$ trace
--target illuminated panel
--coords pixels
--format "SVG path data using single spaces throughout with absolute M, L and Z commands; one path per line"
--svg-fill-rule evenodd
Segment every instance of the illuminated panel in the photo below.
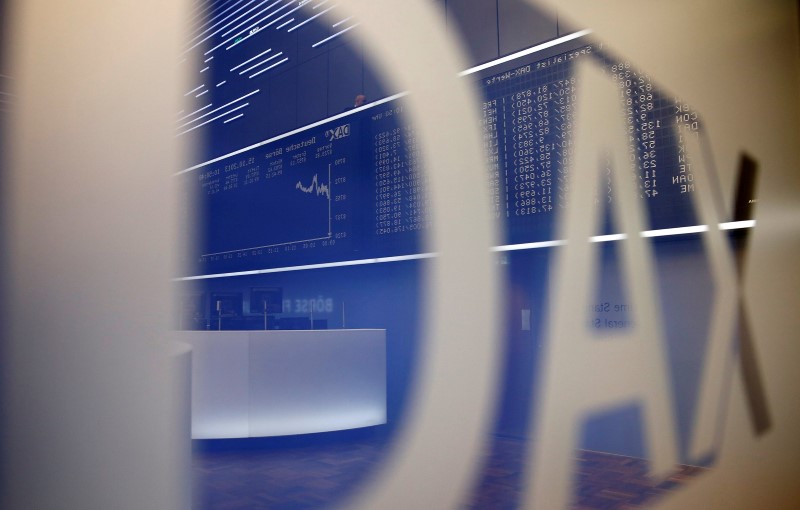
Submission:
M 333 431 L 386 424 L 386 389 L 385 330 L 326 330 L 322 331 L 272 331 L 251 333 L 250 372 L 250 436 L 257 437 Z
M 277 436 L 342 430 L 386 424 L 386 330 L 322 330 L 315 331 L 195 331 L 178 333 L 178 340 L 192 346 L 192 439 L 204 439 Z
M 192 439 L 247 437 L 249 431 L 247 418 L 249 385 L 248 362 L 249 340 L 247 335 L 240 332 L 218 331 L 194 331 L 190 333 L 178 333 L 178 341 L 192 345 Z
M 186 262 L 185 280 L 404 259 L 429 252 L 419 239 L 429 224 L 427 185 L 428 172 L 422 170 L 414 128 L 401 122 L 406 110 L 402 93 L 364 107 L 354 109 L 193 166 L 178 173 L 182 188 L 198 197 L 198 215 L 188 214 L 184 223 L 199 222 L 197 249 Z M 572 157 L 573 100 L 579 86 L 573 73 L 575 62 L 592 58 L 615 82 L 624 101 L 629 138 L 629 156 L 637 163 L 636 188 L 648 211 L 647 237 L 672 235 L 698 224 L 690 199 L 695 190 L 692 162 L 685 155 L 685 140 L 698 136 L 701 127 L 698 115 L 683 102 L 660 91 L 648 76 L 636 72 L 627 62 L 613 58 L 596 43 L 583 41 L 584 30 L 465 71 L 464 79 L 475 80 L 483 92 L 482 129 L 493 215 L 505 223 L 498 252 L 557 245 L 553 230 L 556 218 L 566 205 L 572 184 L 585 177 L 583 171 L 570 176 L 564 169 Z M 181 124 L 190 130 L 192 118 L 199 124 L 253 100 L 257 91 L 243 86 L 240 94 L 215 107 L 202 106 Z M 236 73 L 277 60 L 281 52 L 267 47 L 230 67 Z M 607 213 L 599 221 L 593 241 L 613 241 L 621 238 Z M 610 204 L 617 196 L 607 178 L 597 199 Z M 614 162 L 600 161 L 609 170 Z M 202 88 L 189 90 L 190 94 L 202 93 Z

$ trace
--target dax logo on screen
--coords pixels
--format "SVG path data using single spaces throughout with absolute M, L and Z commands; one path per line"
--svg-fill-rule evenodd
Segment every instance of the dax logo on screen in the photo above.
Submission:
M 325 137 L 329 142 L 335 140 L 341 139 L 350 136 L 350 124 L 346 124 L 330 129 L 326 130 Z

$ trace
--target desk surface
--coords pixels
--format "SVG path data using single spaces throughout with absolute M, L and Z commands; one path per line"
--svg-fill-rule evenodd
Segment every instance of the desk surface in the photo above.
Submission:
M 314 330 L 224 331 L 176 331 L 178 340 L 192 346 L 192 439 L 259 437 L 334 431 L 386 424 L 386 330 Z

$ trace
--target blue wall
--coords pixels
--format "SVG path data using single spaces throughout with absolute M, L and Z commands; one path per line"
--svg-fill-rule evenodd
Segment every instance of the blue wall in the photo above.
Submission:
M 281 287 L 288 305 L 283 316 L 309 317 L 309 301 L 323 304 L 314 313 L 314 319 L 326 319 L 330 328 L 342 327 L 342 305 L 346 308 L 347 328 L 387 328 L 389 422 L 391 429 L 401 423 L 414 378 L 421 341 L 419 328 L 429 310 L 424 297 L 424 269 L 431 262 L 410 261 L 402 262 L 215 279 L 178 284 L 178 294 L 202 293 L 205 302 L 203 313 L 209 314 L 211 292 L 242 292 L 246 316 L 250 287 Z M 548 308 L 548 277 L 553 248 L 499 254 L 497 262 L 505 275 L 504 330 L 498 332 L 499 346 L 504 352 L 503 380 L 495 412 L 495 434 L 525 438 L 535 410 L 541 347 L 546 340 L 544 331 Z M 704 251 L 697 237 L 655 241 L 657 269 L 668 343 L 667 351 L 681 443 L 685 453 L 694 410 L 700 363 L 703 359 L 709 307 L 713 286 L 707 274 Z M 312 51 L 308 41 L 294 40 L 288 43 L 296 49 L 291 65 L 269 79 L 269 115 L 265 115 L 263 139 L 340 112 L 351 106 L 354 95 L 364 92 L 370 100 L 396 92 L 381 85 L 366 63 L 361 49 L 342 38 Z M 575 30 L 564 26 L 556 18 L 539 13 L 520 0 L 437 0 L 446 16 L 448 30 L 463 39 L 471 64 L 485 62 Z M 645 457 L 639 410 L 633 406 L 590 419 L 583 430 L 583 446 L 589 449 Z M 628 301 L 617 268 L 614 244 L 602 246 L 595 302 L 636 307 Z M 576 320 L 628 319 L 625 313 L 600 312 L 592 314 L 584 309 L 576 309 Z M 321 39 L 325 36 L 323 28 L 283 36 Z M 522 310 L 531 310 L 531 329 L 524 331 L 521 324 Z M 249 324 L 258 328 L 259 316 L 253 315 Z M 604 330 L 597 328 L 600 342 Z M 205 327 L 205 319 L 194 327 Z

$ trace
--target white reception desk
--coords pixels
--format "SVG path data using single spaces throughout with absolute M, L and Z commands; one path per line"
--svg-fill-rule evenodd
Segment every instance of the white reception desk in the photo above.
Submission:
M 334 431 L 386 424 L 386 330 L 351 330 L 271 331 L 178 331 L 178 340 L 192 346 L 192 439 L 261 437 Z

